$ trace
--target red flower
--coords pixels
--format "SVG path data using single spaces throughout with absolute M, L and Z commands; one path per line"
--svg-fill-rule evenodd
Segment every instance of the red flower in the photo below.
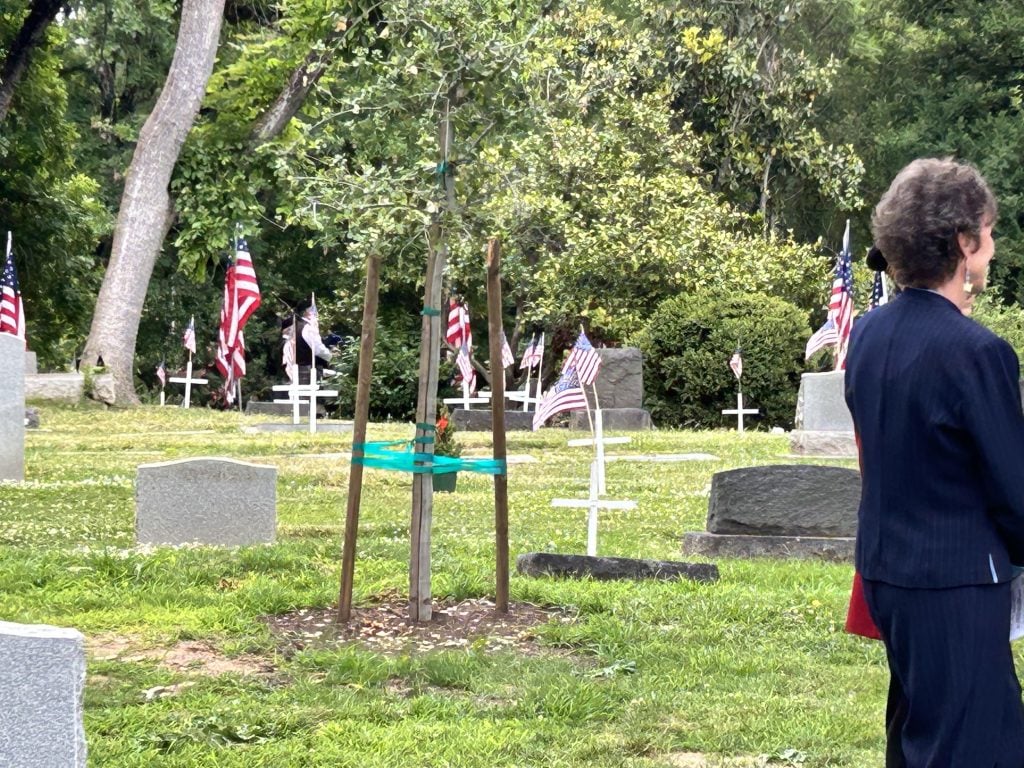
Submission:
M 448 419 L 442 415 L 438 420 L 436 426 L 438 432 L 442 432 L 446 430 L 448 426 Z

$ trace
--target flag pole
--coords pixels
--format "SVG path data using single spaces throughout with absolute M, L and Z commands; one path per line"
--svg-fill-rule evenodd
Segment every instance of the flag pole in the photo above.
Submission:
M 527 413 L 529 410 L 529 400 L 531 395 L 530 390 L 530 384 L 532 368 L 532 363 L 528 362 L 527 367 L 527 375 L 523 393 L 525 393 L 522 411 Z M 527 348 L 528 353 L 530 348 Z M 535 346 L 533 348 L 535 351 Z
M 580 389 L 586 404 L 586 409 L 588 421 L 592 435 L 595 435 L 595 429 L 588 398 L 587 397 L 585 387 L 580 380 Z M 580 330 L 581 334 L 585 333 L 582 323 L 580 325 Z M 595 390 L 595 402 L 596 400 L 596 388 Z M 577 371 L 577 377 L 578 375 L 578 369 Z

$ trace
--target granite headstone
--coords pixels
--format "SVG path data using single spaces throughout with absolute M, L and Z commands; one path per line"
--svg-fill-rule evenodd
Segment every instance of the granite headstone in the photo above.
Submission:
M 745 557 L 754 556 L 819 557 L 836 560 L 849 560 L 852 556 L 861 488 L 860 476 L 856 470 L 841 467 L 801 465 L 776 465 L 744 468 L 717 473 L 713 476 L 709 500 L 706 533 L 686 534 L 683 551 L 690 554 Z
M 141 544 L 174 544 L 196 543 L 224 546 L 235 546 L 274 542 L 276 527 L 276 467 L 249 463 L 225 458 L 191 458 L 180 460 L 142 465 L 137 468 L 136 497 L 136 541 Z
M 0 361 L 4 361 L 0 366 L 0 481 L 9 480 L 24 481 L 25 406 L 25 367 L 24 341 L 6 333 L 0 335 Z
M 86 666 L 83 636 L 78 630 L 41 625 L 27 625 L 0 621 L 0 765 L 16 768 L 86 768 L 86 744 L 83 723 L 83 700 Z

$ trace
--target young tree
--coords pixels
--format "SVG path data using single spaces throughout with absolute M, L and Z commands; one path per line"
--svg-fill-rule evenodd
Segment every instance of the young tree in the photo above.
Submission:
M 82 363 L 94 365 L 101 356 L 115 379 L 115 404 L 124 405 L 137 403 L 133 375 L 134 348 L 144 302 L 154 264 L 172 220 L 172 209 L 168 186 L 183 143 L 198 112 L 215 61 L 224 9 L 224 0 L 184 0 L 175 52 L 164 87 L 153 110 L 142 129 L 126 178 L 113 241 L 112 252 L 98 300 Z

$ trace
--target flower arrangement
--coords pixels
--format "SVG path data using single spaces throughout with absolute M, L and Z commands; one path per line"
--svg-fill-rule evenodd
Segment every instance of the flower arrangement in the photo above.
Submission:
M 439 409 L 436 426 L 434 449 L 434 454 L 438 456 L 459 457 L 462 452 L 462 446 L 455 436 L 456 429 L 447 407 L 443 405 Z

